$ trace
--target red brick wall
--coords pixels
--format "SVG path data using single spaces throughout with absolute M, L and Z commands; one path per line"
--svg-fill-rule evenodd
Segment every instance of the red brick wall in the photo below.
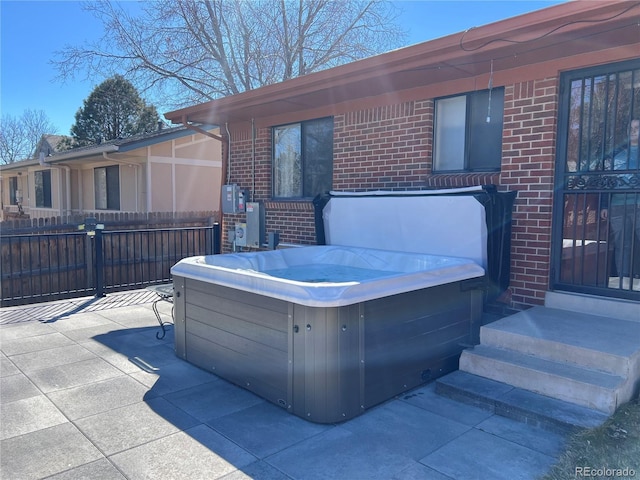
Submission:
M 548 286 L 550 263 L 552 205 L 558 101 L 558 81 L 555 77 L 506 86 L 505 91 L 505 106 L 503 136 L 503 156 L 500 180 L 501 190 L 518 190 L 513 215 L 511 278 L 511 301 L 513 306 L 542 304 Z
M 335 190 L 367 190 L 376 189 L 407 190 L 423 187 L 431 154 L 433 111 L 433 102 L 428 100 L 405 103 L 352 112 L 334 118 L 334 160 L 333 185 Z
M 548 288 L 552 198 L 558 87 L 557 79 L 551 78 L 506 86 L 503 138 L 503 157 L 501 173 L 432 175 L 433 99 L 411 101 L 334 115 L 334 157 L 333 188 L 337 190 L 366 190 L 379 189 L 404 190 L 431 187 L 441 188 L 473 185 L 498 184 L 500 190 L 518 190 L 514 211 L 511 288 L 506 302 L 513 307 L 541 304 Z M 269 127 L 255 129 L 255 160 L 252 156 L 251 126 L 246 125 L 231 131 L 232 147 L 230 181 L 253 193 L 253 200 L 264 201 L 266 213 L 266 232 L 279 231 L 282 243 L 315 244 L 314 213 L 311 201 L 271 201 L 271 132 Z M 226 232 L 237 222 L 244 220 L 244 215 L 226 215 L 223 225 L 223 249 L 229 251 Z

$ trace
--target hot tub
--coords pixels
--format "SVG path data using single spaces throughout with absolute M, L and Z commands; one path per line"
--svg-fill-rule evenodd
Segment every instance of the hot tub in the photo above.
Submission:
M 422 289 L 482 276 L 484 269 L 470 259 L 421 254 L 413 254 L 355 247 L 333 246 L 309 246 L 271 251 L 191 257 L 181 261 L 172 268 L 173 276 L 188 278 L 206 283 L 211 283 L 310 307 L 340 307 L 415 290 Z
M 388 250 L 349 245 L 325 245 L 246 253 L 185 258 L 172 268 L 175 311 L 175 348 L 178 356 L 245 388 L 303 418 L 320 423 L 335 423 L 355 417 L 368 408 L 457 368 L 459 355 L 464 347 L 477 343 L 485 283 L 483 259 L 486 255 L 486 228 L 484 213 L 480 221 L 463 221 L 460 244 L 470 244 L 468 257 L 462 256 Z M 466 201 L 453 200 L 454 211 L 467 212 L 476 206 Z M 327 230 L 337 233 L 327 214 Z M 431 236 L 436 242 L 438 236 L 434 231 Z M 469 235 L 470 227 L 478 235 Z

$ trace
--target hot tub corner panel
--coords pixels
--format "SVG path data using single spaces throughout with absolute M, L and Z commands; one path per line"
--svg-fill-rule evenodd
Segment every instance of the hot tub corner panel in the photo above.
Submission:
M 362 377 L 362 342 L 361 304 L 339 307 L 319 308 L 293 304 L 293 413 L 308 420 L 319 423 L 337 423 L 358 415 L 363 409 L 361 381 Z
M 173 283 L 174 293 L 173 297 L 174 315 L 174 335 L 175 339 L 174 344 L 175 354 L 182 359 L 186 360 L 186 345 L 185 341 L 186 337 L 186 327 L 185 302 L 186 298 L 185 285 L 185 279 L 181 277 L 173 277 Z

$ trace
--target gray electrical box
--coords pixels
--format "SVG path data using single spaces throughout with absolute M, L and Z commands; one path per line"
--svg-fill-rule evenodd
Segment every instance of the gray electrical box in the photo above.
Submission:
M 245 212 L 245 193 L 235 184 L 229 184 L 227 185 L 223 185 L 222 192 L 222 211 L 226 214 L 231 214 Z
M 246 246 L 252 248 L 260 248 L 264 240 L 265 224 L 265 215 L 261 203 L 257 202 L 246 202 Z

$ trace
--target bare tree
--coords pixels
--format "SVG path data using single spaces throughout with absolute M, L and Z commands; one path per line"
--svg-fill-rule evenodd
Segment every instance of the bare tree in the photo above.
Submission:
M 154 98 L 163 97 L 165 106 L 177 107 L 238 93 L 356 60 L 401 46 L 406 35 L 395 22 L 398 13 L 392 3 L 382 0 L 163 0 L 143 3 L 136 13 L 131 5 L 102 0 L 85 6 L 104 23 L 105 33 L 101 40 L 92 45 L 70 46 L 58 53 L 54 62 L 62 80 L 71 79 L 81 70 L 91 79 L 121 72 L 142 92 L 155 93 Z M 174 100 L 167 106 L 166 97 Z
M 10 115 L 3 115 L 0 122 L 0 162 L 6 164 L 33 157 L 35 154 L 35 150 L 43 135 L 57 133 L 57 128 L 53 125 L 44 111 L 27 109 L 23 113 L 21 117 L 14 117 Z

